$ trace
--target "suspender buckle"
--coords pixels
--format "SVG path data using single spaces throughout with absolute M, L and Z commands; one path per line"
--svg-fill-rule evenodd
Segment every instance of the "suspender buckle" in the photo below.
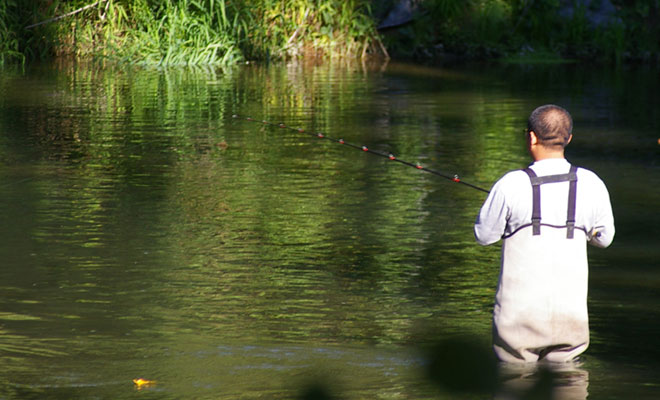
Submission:
M 532 220 L 533 235 L 540 235 L 540 225 L 541 219 L 540 217 L 538 218 L 533 217 Z
M 574 238 L 574 234 L 575 222 L 573 221 L 568 221 L 567 224 L 567 233 L 566 237 L 569 239 L 573 239 Z

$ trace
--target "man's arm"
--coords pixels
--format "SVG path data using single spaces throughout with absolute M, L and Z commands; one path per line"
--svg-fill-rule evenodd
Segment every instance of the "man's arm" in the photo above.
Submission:
M 492 244 L 500 240 L 505 230 L 509 211 L 505 201 L 505 198 L 500 189 L 500 185 L 495 184 L 481 209 L 474 226 L 474 234 L 476 239 L 479 244 L 484 245 Z
M 596 196 L 594 200 L 594 204 L 595 208 L 594 213 L 594 226 L 588 235 L 589 243 L 592 245 L 603 248 L 608 247 L 612 242 L 614 237 L 615 231 L 613 214 L 609 194 L 606 187 L 599 178 L 597 187 L 594 191 Z

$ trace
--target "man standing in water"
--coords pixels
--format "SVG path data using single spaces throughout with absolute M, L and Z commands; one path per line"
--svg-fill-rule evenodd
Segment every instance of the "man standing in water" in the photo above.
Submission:
M 495 183 L 480 211 L 474 229 L 476 240 L 482 245 L 489 245 L 503 239 L 501 267 L 493 314 L 493 347 L 499 360 L 511 362 L 534 362 L 544 360 L 555 362 L 570 361 L 587 349 L 589 342 L 589 334 L 587 304 L 588 270 L 586 242 L 599 247 L 607 247 L 612 242 L 615 230 L 609 195 L 604 183 L 591 171 L 573 166 L 564 158 L 564 148 L 572 140 L 572 118 L 566 110 L 556 105 L 544 105 L 534 110 L 529 118 L 526 134 L 527 148 L 534 162 L 529 168 L 508 173 Z

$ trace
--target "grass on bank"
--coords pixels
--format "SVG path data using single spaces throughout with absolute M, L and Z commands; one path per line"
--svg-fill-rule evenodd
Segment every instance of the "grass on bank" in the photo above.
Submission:
M 13 62 L 24 62 L 25 58 L 24 54 L 20 50 L 20 40 L 15 29 L 18 23 L 16 19 L 17 0 L 4 0 L 0 2 L 0 66 Z
M 312 54 L 321 57 L 360 57 L 376 48 L 377 36 L 374 23 L 369 17 L 367 3 L 362 0 L 247 0 L 236 2 L 217 0 L 100 0 L 96 7 L 59 22 L 35 27 L 35 34 L 49 39 L 52 53 L 56 55 L 112 60 L 137 64 L 186 65 L 230 64 L 246 60 L 276 60 Z M 42 14 L 62 14 L 83 6 L 85 2 L 54 0 L 52 8 L 42 10 Z
M 660 5 L 654 5 L 645 0 L 609 0 L 617 9 L 615 23 L 594 27 L 586 16 L 597 0 L 573 2 L 574 12 L 570 16 L 560 13 L 567 3 L 556 0 L 420 0 L 413 3 L 418 5 L 412 21 L 389 31 L 377 31 L 376 25 L 399 0 L 48 0 L 1 0 L 0 5 L 0 65 L 62 56 L 86 59 L 119 61 L 135 64 L 176 65 L 226 65 L 248 60 L 271 61 L 303 57 L 336 58 L 360 58 L 370 54 L 392 54 L 395 58 L 425 60 L 448 58 L 526 60 L 557 58 L 613 62 L 635 60 L 660 62 Z M 55 21 L 53 17 L 74 14 Z

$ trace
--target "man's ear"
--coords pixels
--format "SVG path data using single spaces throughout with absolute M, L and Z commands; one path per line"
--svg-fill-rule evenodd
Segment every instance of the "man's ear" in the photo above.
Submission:
M 569 144 L 571 141 L 573 136 L 571 135 L 573 134 L 570 134 L 568 139 L 566 143 L 567 144 Z
M 534 131 L 529 131 L 529 141 L 530 145 L 534 145 L 538 144 L 538 140 L 537 136 Z

